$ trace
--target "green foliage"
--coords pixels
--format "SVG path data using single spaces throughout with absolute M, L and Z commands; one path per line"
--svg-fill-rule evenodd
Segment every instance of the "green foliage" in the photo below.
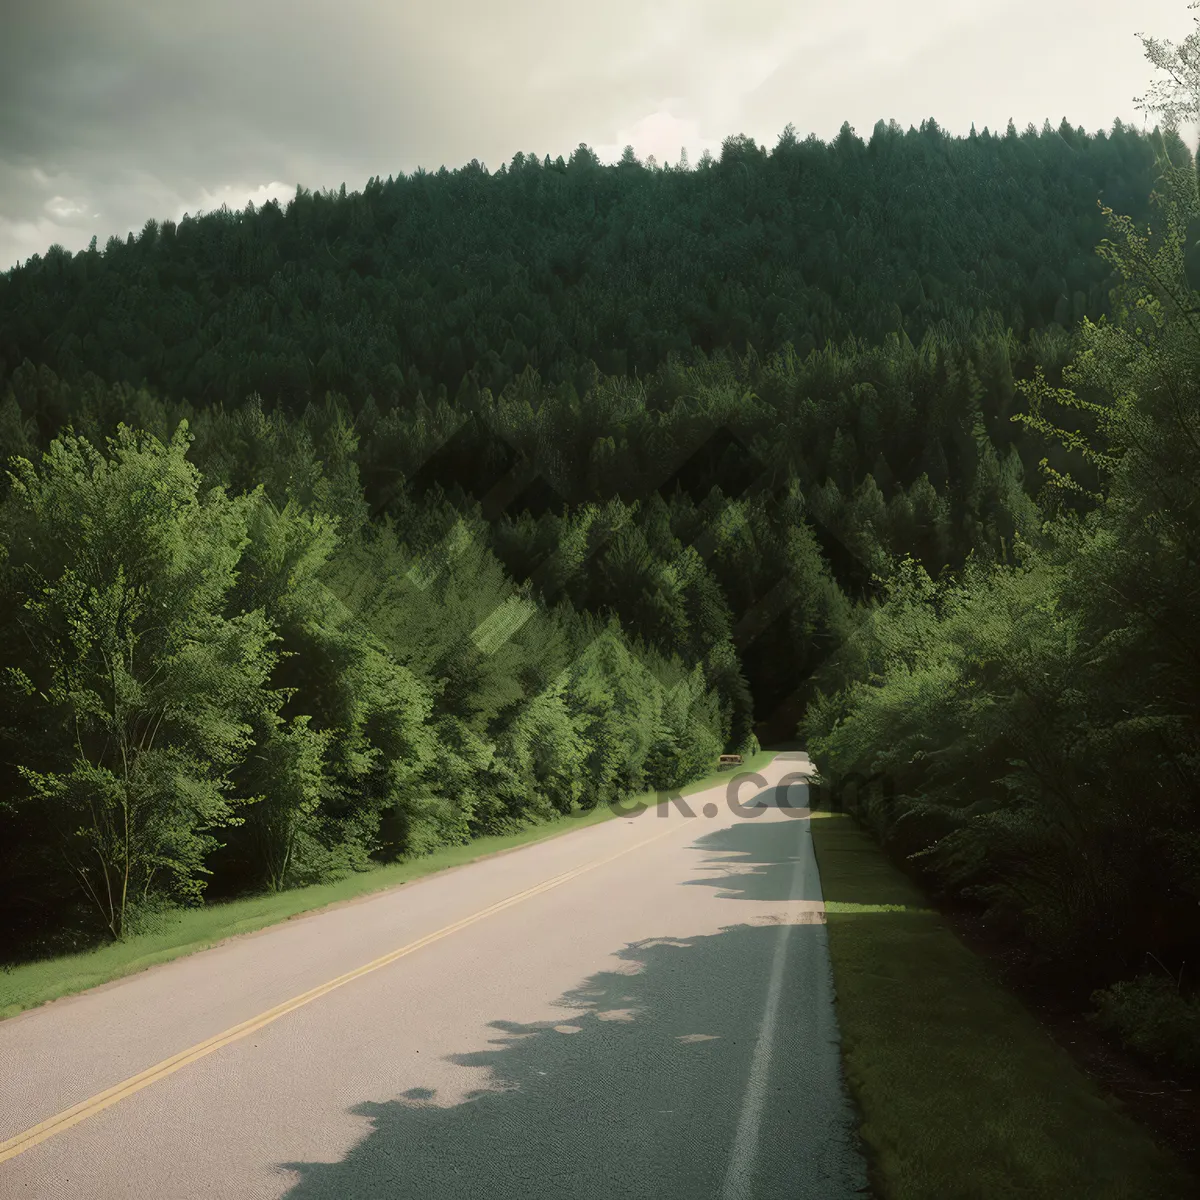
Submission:
M 1096 991 L 1092 999 L 1097 1008 L 1091 1019 L 1099 1029 L 1117 1034 L 1127 1047 L 1155 1060 L 1173 1062 L 1195 1070 L 1200 1068 L 1200 998 L 1187 998 L 1181 991 L 1176 981 L 1161 974 L 1149 974 Z
M 1102 189 L 1107 203 L 1142 219 L 1151 179 L 1154 140 L 1125 127 L 1066 139 L 1048 125 L 1032 138 L 949 137 L 929 122 L 906 131 L 880 124 L 867 145 L 846 126 L 830 144 L 786 132 L 770 153 L 743 135 L 726 139 L 718 161 L 707 155 L 696 169 L 645 169 L 629 150 L 618 165 L 600 166 L 586 146 L 560 167 L 522 154 L 493 174 L 478 165 L 367 183 L 359 193 L 298 191 L 290 202 L 148 225 L 141 237 L 73 255 L 58 248 L 0 276 L 0 362 L 44 361 L 73 383 L 90 371 L 109 382 L 134 381 L 199 404 L 236 404 L 253 392 L 294 412 L 334 391 L 390 406 L 457 392 L 465 374 L 498 393 L 532 365 L 551 383 L 577 383 L 590 362 L 611 375 L 648 374 L 673 352 L 795 348 L 802 355 L 852 336 L 879 342 L 893 332 L 920 341 L 926 332 L 990 307 L 1018 334 L 1101 314 L 1109 284 L 1105 264 L 1089 255 L 1103 228 L 1093 205 Z
M 17 458 L 2 510 L 7 718 L 0 729 L 8 769 L 5 815 L 20 855 L 5 850 L 5 900 L 69 880 L 115 939 L 153 919 L 166 902 L 199 903 L 211 877 L 214 895 L 298 886 L 615 799 L 645 787 L 649 759 L 664 786 L 677 786 L 709 770 L 725 743 L 729 717 L 698 656 L 728 626 L 719 622 L 700 640 L 686 633 L 692 666 L 628 637 L 616 616 L 597 623 L 514 584 L 488 546 L 489 532 L 478 516 L 438 500 L 406 509 L 407 542 L 389 521 L 366 526 L 355 493 L 353 446 L 335 409 L 309 414 L 298 427 L 254 401 L 236 413 L 196 414 L 206 476 L 187 458 L 194 436 L 183 421 L 167 444 L 124 427 L 100 446 L 71 431 L 51 443 L 39 466 Z M 78 909 L 48 900 L 20 915 L 17 944 L 28 947 L 80 921 Z M 131 395 L 100 390 L 79 407 L 98 440 L 110 400 Z M 350 448 L 344 462 L 317 452 L 313 424 Z M 172 414 L 142 393 L 147 423 L 161 428 Z M 703 565 L 684 554 L 684 585 Z M 685 627 L 698 619 L 682 604 Z
M 681 675 L 671 687 L 660 692 L 654 738 L 648 750 L 645 762 L 646 784 L 660 791 L 676 789 L 700 775 L 722 753 L 721 716 L 717 706 L 717 696 L 706 687 L 703 669 L 699 665 L 689 674 Z
M 581 802 L 585 808 L 595 807 L 608 795 L 619 798 L 644 790 L 646 760 L 653 744 L 652 736 L 656 726 L 654 696 L 649 672 L 629 654 L 617 635 L 617 627 L 611 624 L 591 640 L 569 671 L 567 706 L 587 745 Z
M 565 673 L 534 696 L 506 732 L 501 745 L 502 761 L 511 765 L 506 807 L 512 812 L 519 812 L 526 797 L 524 806 L 530 815 L 570 814 L 582 797 L 588 750 L 588 743 L 572 714 L 568 693 L 568 681 Z
M 9 793 L 7 804 L 33 808 L 33 819 L 58 850 L 114 938 L 120 938 L 130 899 L 147 897 L 158 880 L 179 899 L 196 900 L 202 892 L 206 856 L 217 845 L 212 831 L 236 822 L 243 798 L 230 794 L 226 773 L 250 743 L 250 718 L 264 705 L 263 686 L 275 660 L 274 639 L 260 611 L 227 616 L 224 608 L 246 538 L 245 505 L 215 488 L 202 494 L 199 473 L 186 460 L 188 429 L 182 424 L 169 446 L 122 427 L 106 455 L 70 433 L 53 443 L 39 466 L 18 458 L 0 520 L 4 547 L 7 685 L 27 706 L 27 720 L 42 730 L 36 752 L 17 768 L 26 788 Z
M 426 724 L 432 705 L 429 691 L 370 635 L 323 578 L 339 543 L 335 523 L 325 516 L 306 514 L 292 501 L 281 512 L 260 492 L 255 493 L 247 548 L 234 601 L 245 608 L 262 608 L 278 633 L 281 656 L 270 681 L 281 705 L 255 737 L 258 752 L 247 761 L 245 788 L 265 799 L 250 815 L 246 830 L 256 845 L 270 886 L 326 878 L 340 870 L 364 865 L 376 845 L 383 816 L 407 805 L 416 779 L 432 757 L 432 739 Z
M 993 922 L 1020 935 L 1049 969 L 1092 984 L 1126 978 L 1150 954 L 1176 971 L 1200 949 L 1200 760 L 1196 732 L 1200 718 L 1200 575 L 1194 548 L 1200 520 L 1200 337 L 1195 323 L 1196 295 L 1186 280 L 1185 235 L 1199 207 L 1194 173 L 1164 160 L 1155 201 L 1163 219 L 1149 232 L 1109 213 L 1113 237 L 1101 251 L 1122 273 L 1113 316 L 1081 325 L 1077 354 L 1055 385 L 1040 370 L 1024 388 L 1030 407 L 1024 423 L 1057 440 L 1061 466 L 1049 466 L 1051 519 L 1040 526 L 1016 499 L 1015 562 L 972 563 L 957 577 L 935 582 L 909 561 L 893 574 L 883 600 L 868 611 L 842 654 L 842 686 L 809 709 L 806 726 L 814 759 L 880 836 L 947 892 L 980 903 Z M 1194 1063 L 1194 1004 L 1159 980 L 1140 980 L 1097 991 L 1101 1022 L 1140 1050 Z M 1079 429 L 1062 428 L 1048 414 L 1054 408 L 1086 418 Z M 848 781 L 874 777 L 877 784 L 853 797 Z M 1064 491 L 1083 497 L 1084 504 L 1062 505 Z M 1080 484 L 1073 471 L 1090 470 L 1092 487 Z

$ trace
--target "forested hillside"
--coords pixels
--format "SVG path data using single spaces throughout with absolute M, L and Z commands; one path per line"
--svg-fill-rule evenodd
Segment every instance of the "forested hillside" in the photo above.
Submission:
M 720 753 L 804 734 L 829 784 L 941 895 L 977 907 L 1046 964 L 1066 965 L 1114 1027 L 1145 1050 L 1200 1063 L 1194 978 L 1180 968 L 1200 953 L 1196 596 L 1197 342 L 1186 233 L 1200 212 L 1192 157 L 1176 135 L 1051 129 L 950 138 L 934 124 L 799 142 L 790 127 L 770 152 L 739 136 L 693 169 L 571 156 L 370 182 L 361 194 L 298 194 L 289 205 L 147 224 L 139 237 L 73 255 L 57 248 L 0 278 L 0 454 L 11 464 L 0 504 L 0 660 L 7 699 L 0 729 L 0 917 L 13 959 L 122 935 L 165 906 L 305 883 L 699 777 Z
M 1096 199 L 1140 219 L 1146 215 L 1152 157 L 1147 138 L 1119 125 L 1094 137 L 1066 125 L 952 139 L 932 120 L 906 133 L 881 121 L 865 144 L 847 126 L 830 145 L 786 131 L 770 153 L 743 137 L 727 139 L 719 161 L 704 159 L 695 170 L 644 167 L 632 156 L 608 169 L 583 145 L 566 161 L 520 155 L 491 175 L 481 165 L 368 183 L 360 194 L 298 194 L 287 207 L 147 223 L 140 235 L 74 256 L 57 249 L 0 278 L 0 358 L 12 369 L 28 357 L 73 380 L 88 371 L 202 402 L 239 402 L 252 392 L 293 407 L 329 390 L 387 405 L 406 404 L 442 385 L 453 395 L 467 370 L 496 394 L 531 364 L 548 383 L 579 382 L 590 361 L 603 373 L 648 373 L 674 351 L 727 347 L 770 353 L 790 343 L 799 355 L 852 336 L 876 343 L 895 331 L 918 342 L 926 329 L 994 309 L 1019 338 L 1053 321 L 1065 327 L 1106 307 L 1107 272 L 1091 251 L 1103 232 Z

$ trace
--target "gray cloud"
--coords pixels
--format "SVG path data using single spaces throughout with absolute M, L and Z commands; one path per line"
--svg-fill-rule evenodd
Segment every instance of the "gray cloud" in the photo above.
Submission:
M 145 220 L 292 193 L 296 185 L 360 187 L 368 177 L 479 159 L 494 168 L 518 150 L 567 155 L 582 140 L 610 160 L 630 141 L 641 153 L 676 162 L 681 144 L 694 157 L 738 131 L 771 144 L 790 120 L 800 133 L 831 137 L 845 119 L 865 135 L 880 116 L 914 124 L 931 115 L 954 132 L 1067 117 L 1089 129 L 1107 127 L 1115 115 L 1138 120 L 1131 101 L 1151 75 L 1131 26 L 1176 39 L 1192 28 L 1183 0 L 1142 0 L 1137 16 L 1113 0 L 926 0 L 902 6 L 883 0 L 738 0 L 609 0 L 603 5 L 566 0 L 442 0 L 430 6 L 353 0 L 182 3 L 178 0 L 37 0 L 7 17 L 0 49 L 0 264 L 13 263 L 58 241 L 72 249 L 141 227 Z

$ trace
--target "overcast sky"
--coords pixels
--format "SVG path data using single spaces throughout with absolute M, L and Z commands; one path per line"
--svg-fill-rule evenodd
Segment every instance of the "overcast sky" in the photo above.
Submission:
M 1067 120 L 1092 132 L 1120 118 L 1144 125 L 1132 102 L 1154 77 L 1135 32 L 1180 41 L 1196 27 L 1184 0 L 539 0 L 5 0 L 0 41 L 0 270 L 58 242 L 73 251 L 160 219 L 292 195 L 296 186 L 361 188 L 368 177 L 482 160 L 493 171 L 519 150 L 566 157 L 582 141 L 610 162 L 625 146 L 674 164 L 685 145 L 693 162 L 729 134 L 744 133 L 772 147 L 789 120 L 800 134 L 831 138 L 846 119 L 865 138 L 879 118 L 917 125 L 930 115 L 952 132 Z

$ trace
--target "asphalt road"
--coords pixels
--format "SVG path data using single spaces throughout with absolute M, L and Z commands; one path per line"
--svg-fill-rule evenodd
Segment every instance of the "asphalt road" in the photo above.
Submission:
M 272 928 L 0 1023 L 0 1197 L 288 1198 L 295 1200 L 654 1197 L 658 1200 L 840 1200 L 865 1190 L 865 1173 L 841 1076 L 826 940 L 803 785 L 773 786 L 801 764 L 775 760 L 761 785 L 742 783 L 738 812 L 725 785 L 671 806 L 600 824 Z

